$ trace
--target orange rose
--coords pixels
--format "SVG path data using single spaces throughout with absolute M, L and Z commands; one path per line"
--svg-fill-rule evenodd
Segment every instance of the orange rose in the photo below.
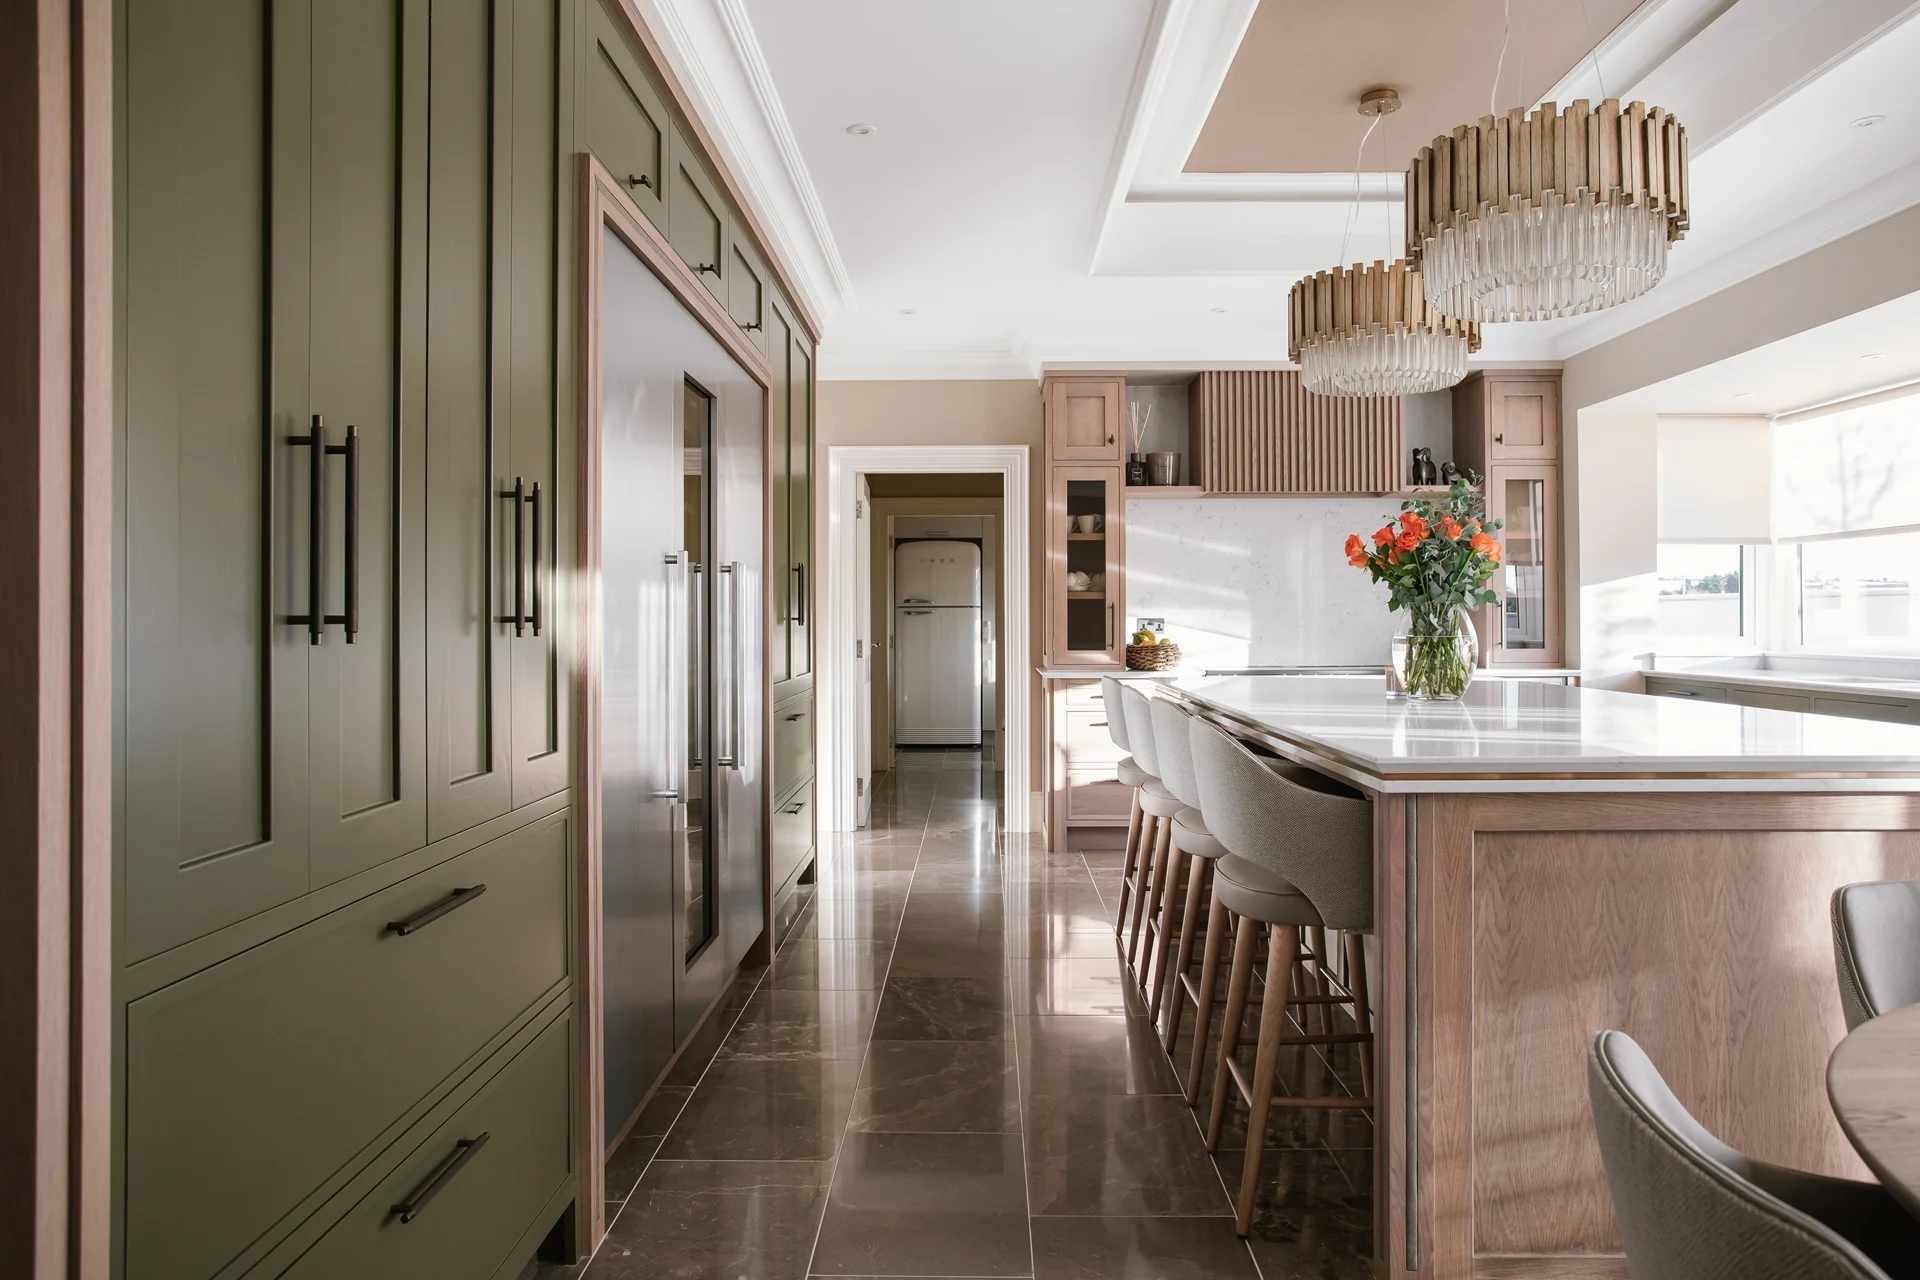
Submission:
M 1496 564 L 1500 563 L 1502 552 L 1501 544 L 1485 533 L 1475 533 L 1469 543 L 1471 549 L 1486 556 Z
M 1349 536 L 1346 540 L 1344 550 L 1347 557 L 1363 556 L 1365 551 L 1364 543 L 1360 536 L 1356 534 Z
M 1400 522 L 1404 531 L 1413 535 L 1417 538 L 1425 535 L 1427 531 L 1427 522 L 1415 513 L 1410 511 L 1404 513 L 1400 518 Z
M 1387 526 L 1373 533 L 1373 540 L 1376 546 L 1386 546 L 1394 542 L 1394 535 L 1391 526 Z
M 1395 541 L 1394 545 L 1398 550 L 1410 552 L 1416 549 L 1422 537 L 1421 533 L 1410 530 L 1401 534 Z
M 1353 567 L 1360 568 L 1368 567 L 1368 557 L 1363 553 L 1349 557 L 1348 563 Z
M 1463 531 L 1462 526 L 1449 517 L 1442 516 L 1441 527 L 1445 536 L 1450 539 L 1457 539 L 1461 536 Z

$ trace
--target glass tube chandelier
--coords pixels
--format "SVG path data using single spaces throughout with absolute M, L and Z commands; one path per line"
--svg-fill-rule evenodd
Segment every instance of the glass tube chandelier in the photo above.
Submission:
M 1455 129 L 1416 154 L 1405 179 L 1407 257 L 1418 263 L 1433 307 L 1448 316 L 1480 323 L 1544 320 L 1587 313 L 1629 301 L 1657 285 L 1666 273 L 1668 249 L 1689 227 L 1686 130 L 1664 109 L 1610 99 L 1593 108 L 1583 99 L 1560 111 L 1550 102 L 1527 114 L 1518 109 Z
M 1303 386 L 1314 394 L 1339 396 L 1396 396 L 1448 389 L 1465 378 L 1469 355 L 1480 347 L 1478 324 L 1442 316 L 1427 304 L 1420 272 L 1405 260 L 1324 271 L 1295 283 L 1289 297 L 1289 358 L 1301 366 Z

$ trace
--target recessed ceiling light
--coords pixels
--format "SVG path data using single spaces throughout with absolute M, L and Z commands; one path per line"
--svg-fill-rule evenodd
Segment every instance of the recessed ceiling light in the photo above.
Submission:
M 1213 314 L 1225 314 L 1228 308 L 1217 306 L 1210 309 Z
M 1883 114 L 1871 114 L 1854 119 L 1850 123 L 1851 127 L 1859 129 L 1871 128 L 1885 122 L 1887 117 Z
M 1737 400 L 1745 400 L 1753 398 L 1756 393 L 1749 391 L 1743 391 L 1745 392 L 1735 393 L 1733 398 Z
M 909 316 L 916 314 L 916 310 L 913 308 L 900 308 L 898 313 L 902 315 Z
M 871 136 L 877 132 L 876 126 L 868 123 L 854 123 L 847 126 L 845 131 L 849 134 L 858 137 Z
M 1886 352 L 1875 352 L 1863 353 L 1859 358 L 1863 361 L 1877 361 L 1885 358 Z

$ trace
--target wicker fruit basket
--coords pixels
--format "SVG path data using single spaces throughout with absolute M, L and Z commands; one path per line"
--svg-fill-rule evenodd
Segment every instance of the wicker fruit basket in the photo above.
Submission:
M 1128 644 L 1125 653 L 1126 667 L 1131 670 L 1150 671 L 1167 671 L 1177 666 L 1181 659 L 1181 650 L 1174 644 L 1135 645 Z

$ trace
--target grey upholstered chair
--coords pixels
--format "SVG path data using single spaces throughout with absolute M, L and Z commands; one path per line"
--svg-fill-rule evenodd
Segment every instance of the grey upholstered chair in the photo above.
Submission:
M 1642 1280 L 1903 1280 L 1920 1272 L 1920 1224 L 1882 1186 L 1806 1173 L 1753 1160 L 1719 1141 L 1686 1112 L 1640 1047 L 1623 1032 L 1608 1030 L 1597 1034 L 1588 1053 L 1589 1092 L 1596 1128 L 1632 1278 Z
M 1100 682 L 1102 703 L 1110 738 L 1124 755 L 1116 766 L 1116 778 L 1131 791 L 1130 815 L 1125 849 L 1122 894 L 1115 920 L 1116 936 L 1123 930 L 1127 912 L 1127 899 L 1137 866 L 1141 859 L 1144 816 L 1140 790 L 1152 776 L 1131 755 L 1122 681 L 1110 676 L 1102 676 Z
M 1173 817 L 1168 862 L 1157 904 L 1151 904 L 1148 1017 L 1157 1020 L 1171 980 L 1173 1001 L 1162 1040 L 1170 1053 L 1177 1033 L 1183 993 L 1197 999 L 1187 977 L 1197 934 L 1198 915 L 1208 896 L 1212 863 L 1227 850 L 1207 829 L 1199 804 L 1199 793 L 1192 760 L 1189 733 L 1190 712 L 1170 698 L 1160 697 L 1150 703 L 1162 783 L 1183 805 Z M 1182 907 L 1177 956 L 1169 968 L 1174 943 L 1173 920 L 1177 905 Z M 1191 1102 L 1198 1076 L 1189 1081 L 1188 1098 Z M 1183 872 L 1187 874 L 1184 899 L 1180 892 Z
M 1135 858 L 1131 874 L 1124 879 L 1120 908 L 1123 917 L 1131 906 L 1126 960 L 1143 990 L 1145 974 L 1138 961 L 1143 918 L 1148 904 L 1157 899 L 1170 846 L 1172 820 L 1182 804 L 1162 783 L 1151 709 L 1152 700 L 1133 683 L 1122 683 L 1121 699 L 1126 712 L 1128 739 L 1135 761 L 1148 775 L 1138 791 L 1143 812 L 1143 832 L 1139 843 L 1142 856 Z
M 1217 1150 L 1230 1099 L 1237 1094 L 1249 1104 L 1247 1146 L 1236 1213 L 1238 1234 L 1249 1232 L 1269 1111 L 1276 1106 L 1373 1109 L 1372 1029 L 1362 937 L 1373 925 L 1373 811 L 1369 799 L 1320 774 L 1281 762 L 1266 763 L 1245 745 L 1205 719 L 1189 721 L 1192 758 L 1209 830 L 1228 850 L 1215 861 L 1208 953 L 1215 963 L 1203 968 L 1197 1025 L 1204 1025 L 1210 1011 L 1205 1000 L 1217 978 L 1217 940 L 1234 919 L 1235 943 L 1207 1137 L 1208 1151 Z M 1282 1044 L 1317 1044 L 1358 1043 L 1363 1097 L 1274 1096 Z M 1346 990 L 1335 994 L 1293 992 L 1294 970 L 1301 957 L 1301 930 L 1337 928 L 1346 934 L 1348 965 Z M 1268 957 L 1254 1069 L 1243 1074 L 1236 1061 L 1261 924 L 1268 927 Z M 1288 1034 L 1287 1004 L 1324 1005 L 1335 1002 L 1352 1006 L 1354 1032 L 1324 1031 Z M 1316 965 L 1322 985 L 1328 981 L 1324 965 Z
M 1848 1029 L 1893 1009 L 1920 1002 L 1920 881 L 1887 881 L 1846 885 L 1832 893 L 1830 908 L 1836 965 Z

